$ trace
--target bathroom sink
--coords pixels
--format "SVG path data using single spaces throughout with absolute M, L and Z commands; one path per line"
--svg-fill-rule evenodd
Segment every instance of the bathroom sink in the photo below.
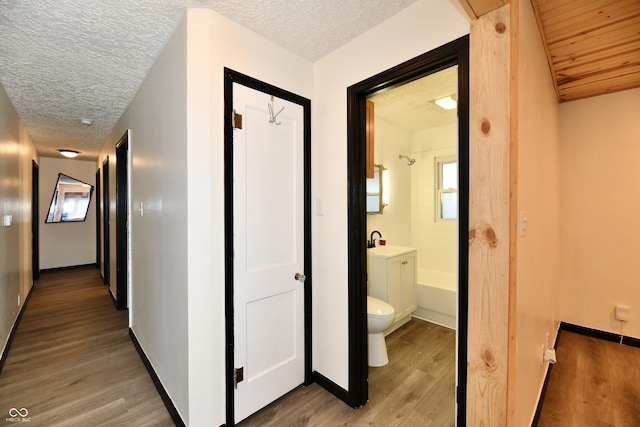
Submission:
M 376 256 L 380 257 L 389 258 L 415 251 L 415 248 L 410 247 L 387 245 L 382 246 L 378 246 L 374 248 L 368 248 L 367 251 L 368 256 Z

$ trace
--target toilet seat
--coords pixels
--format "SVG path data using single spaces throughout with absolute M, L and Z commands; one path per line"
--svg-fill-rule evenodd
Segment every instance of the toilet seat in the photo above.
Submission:
M 391 305 L 383 301 L 373 297 L 367 296 L 367 312 L 368 316 L 375 318 L 384 318 L 394 315 L 395 309 Z

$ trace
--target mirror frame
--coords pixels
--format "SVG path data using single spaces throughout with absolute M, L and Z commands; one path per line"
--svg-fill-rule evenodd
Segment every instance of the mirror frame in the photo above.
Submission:
M 49 206 L 45 220 L 46 224 L 64 223 L 81 222 L 85 222 L 87 217 L 94 188 L 94 186 L 82 181 L 65 174 L 59 173 Z M 61 180 L 72 180 L 77 182 L 79 186 L 88 187 L 88 196 L 82 196 L 83 199 L 88 199 L 86 209 L 82 218 L 78 217 L 71 219 L 64 219 L 63 216 L 64 211 L 60 211 L 60 217 L 58 220 L 54 220 L 55 215 L 52 216 L 52 212 L 57 210 L 59 187 L 61 183 Z

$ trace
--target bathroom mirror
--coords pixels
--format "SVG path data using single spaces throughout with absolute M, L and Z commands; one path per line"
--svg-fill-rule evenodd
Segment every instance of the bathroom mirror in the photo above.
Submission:
M 387 170 L 383 165 L 375 164 L 374 167 L 374 177 L 366 179 L 366 212 L 369 214 L 382 214 L 385 206 L 387 205 L 385 197 L 385 183 L 387 176 Z
M 81 222 L 86 220 L 89 205 L 94 187 L 86 183 L 61 173 L 59 173 L 56 185 L 53 194 L 49 210 L 46 218 L 45 223 Z

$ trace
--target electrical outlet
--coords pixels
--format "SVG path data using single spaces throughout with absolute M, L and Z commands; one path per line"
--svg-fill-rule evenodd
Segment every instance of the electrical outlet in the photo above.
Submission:
M 619 304 L 618 303 L 615 307 L 615 318 L 620 321 L 628 322 L 629 320 L 630 312 L 630 308 L 627 306 Z

